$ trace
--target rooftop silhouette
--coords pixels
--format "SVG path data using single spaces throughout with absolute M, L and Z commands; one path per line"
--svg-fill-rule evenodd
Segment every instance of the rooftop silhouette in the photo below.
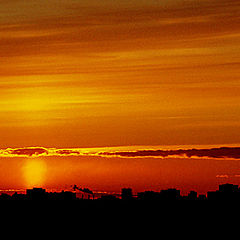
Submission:
M 179 190 L 173 188 L 164 190 L 156 191 L 147 191 L 139 192 L 134 196 L 131 188 L 123 188 L 121 194 L 122 195 L 118 195 L 104 194 L 96 198 L 91 190 L 84 188 L 79 188 L 74 185 L 73 191 L 49 192 L 42 188 L 35 188 L 26 190 L 26 194 L 21 194 L 16 192 L 12 195 L 9 195 L 3 192 L 0 196 L 0 200 L 24 200 L 37 201 L 50 200 L 73 201 L 82 201 L 80 200 L 95 202 L 121 202 L 161 202 L 184 201 L 240 201 L 240 189 L 238 185 L 231 184 L 230 183 L 219 185 L 218 190 L 214 191 L 210 191 L 205 195 L 202 194 L 198 195 L 198 193 L 194 191 L 190 191 L 187 195 L 181 195 Z M 77 190 L 79 195 L 81 193 L 81 197 L 77 197 Z

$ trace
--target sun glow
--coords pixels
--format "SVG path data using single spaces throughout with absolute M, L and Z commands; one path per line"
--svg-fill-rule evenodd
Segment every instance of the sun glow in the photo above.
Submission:
M 26 187 L 30 188 L 31 187 L 42 187 L 42 186 L 44 182 L 46 170 L 46 164 L 42 160 L 38 159 L 34 160 L 31 160 L 27 161 L 23 168 L 23 174 L 25 179 L 26 185 Z

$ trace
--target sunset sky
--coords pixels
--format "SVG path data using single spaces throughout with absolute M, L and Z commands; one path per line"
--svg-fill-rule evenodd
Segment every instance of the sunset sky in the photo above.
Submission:
M 219 183 L 228 182 L 240 184 L 240 82 L 240 1 L 235 0 L 64 0 L 0 0 L 0 189 L 24 189 L 28 187 L 40 186 L 50 189 L 67 189 L 73 184 L 99 191 L 120 191 L 122 187 L 132 187 L 135 191 L 152 190 L 174 187 L 186 192 L 193 189 L 203 193 L 208 190 L 216 188 Z M 222 151 L 220 147 L 230 147 Z M 199 148 L 199 152 L 191 151 Z M 178 148 L 185 151 L 177 152 Z

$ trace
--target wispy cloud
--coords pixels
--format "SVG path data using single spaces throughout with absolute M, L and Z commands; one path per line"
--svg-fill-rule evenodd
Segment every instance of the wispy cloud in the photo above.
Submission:
M 229 175 L 225 174 L 223 175 L 216 175 L 216 178 L 229 178 Z
M 63 73 L 76 73 L 79 69 L 79 64 L 74 67 L 68 66 L 69 58 L 69 54 L 82 58 L 90 55 L 125 52 L 130 52 L 136 50 L 162 49 L 167 47 L 172 48 L 176 47 L 181 49 L 187 42 L 188 46 L 196 46 L 196 41 L 200 41 L 200 47 L 204 42 L 204 46 L 207 47 L 207 42 L 211 39 L 236 35 L 237 39 L 239 38 L 239 15 L 240 5 L 238 1 L 215 0 L 207 1 L 187 1 L 165 7 L 163 4 L 143 6 L 136 4 L 134 8 L 130 7 L 100 7 L 92 8 L 92 6 L 84 7 L 71 1 L 62 1 L 62 7 L 57 15 L 53 9 L 58 5 L 51 0 L 44 11 L 35 14 L 39 17 L 32 16 L 34 6 L 42 6 L 42 1 L 37 0 L 27 7 L 29 13 L 25 19 L 26 13 L 16 9 L 16 16 L 11 17 L 11 22 L 7 17 L 0 21 L 0 47 L 1 57 L 14 60 L 17 57 L 30 57 L 31 62 L 33 56 L 49 57 L 52 56 L 56 62 L 56 56 L 61 56 L 61 66 L 63 65 L 62 56 L 65 56 L 64 69 Z M 49 63 L 43 64 L 38 62 L 38 66 L 31 65 L 31 73 L 40 74 L 50 73 L 48 67 Z M 29 61 L 25 66 L 21 59 L 17 70 L 18 74 L 28 74 L 28 70 Z M 7 75 L 16 74 L 16 71 L 6 71 L 4 66 L 1 70 L 2 74 Z M 19 5 L 14 4 L 5 10 L 12 14 L 12 9 Z M 54 66 L 53 72 L 59 72 L 58 61 Z M 49 9 L 51 14 L 47 14 Z
M 147 150 L 147 149 L 131 151 L 117 151 L 116 149 L 113 151 L 109 148 L 96 149 L 92 148 L 77 148 L 59 149 L 55 148 L 33 147 L 26 148 L 9 148 L 0 150 L 0 157 L 29 157 L 52 156 L 92 156 L 111 157 L 134 158 L 147 158 L 151 157 L 158 158 L 169 158 L 173 157 L 182 158 L 200 158 L 223 159 L 231 159 L 240 160 L 240 147 L 224 147 L 204 149 L 188 149 L 166 150 L 159 150 L 161 149 L 153 150 Z

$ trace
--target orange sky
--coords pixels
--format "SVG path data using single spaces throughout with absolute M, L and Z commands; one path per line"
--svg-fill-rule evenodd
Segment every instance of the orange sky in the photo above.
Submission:
M 10 0 L 0 2 L 0 148 L 34 147 L 38 146 L 52 148 L 82 148 L 124 146 L 159 146 L 159 149 L 173 145 L 172 148 L 182 145 L 193 146 L 197 145 L 218 146 L 236 145 L 240 143 L 240 46 L 240 2 L 235 0 L 167 0 L 163 1 L 151 0 L 104 0 L 100 1 L 94 0 L 30 0 L 26 1 Z M 175 185 L 184 188 L 193 181 L 195 186 L 215 186 L 218 181 L 216 175 L 238 175 L 237 163 L 227 164 L 226 171 L 222 171 L 223 161 L 209 160 L 186 160 L 189 165 L 185 166 L 182 158 L 152 167 L 152 161 L 145 160 L 135 166 L 133 160 L 120 158 L 119 165 L 114 165 L 116 160 L 97 156 L 87 173 L 94 178 L 94 170 L 98 161 L 102 161 L 99 182 L 105 188 L 119 190 L 124 172 L 117 171 L 126 160 L 126 168 L 132 169 L 126 175 L 130 185 L 139 188 Z M 46 166 L 30 166 L 32 173 L 35 168 L 46 169 L 34 174 L 48 175 L 52 172 L 53 162 L 67 164 L 57 170 L 55 182 L 48 180 L 49 185 L 64 186 L 71 182 L 63 177 L 68 168 L 82 170 L 77 160 L 91 162 L 86 156 L 77 157 L 57 156 L 52 160 L 44 156 Z M 7 173 L 6 179 L 0 180 L 0 188 L 25 187 L 23 179 L 18 184 L 11 171 L 21 174 L 29 157 L 21 158 L 13 157 L 9 158 L 0 156 L 1 165 L 0 174 Z M 94 183 L 69 170 L 73 178 L 71 183 L 85 184 L 89 181 L 89 187 L 94 187 Z M 204 185 L 200 171 L 194 176 L 194 164 L 201 164 L 200 169 L 209 169 L 204 176 Z M 111 174 L 119 176 L 111 188 Z M 169 177 L 176 176 L 179 168 L 183 169 L 181 178 Z M 137 171 L 138 167 L 146 170 L 146 176 Z M 160 176 L 158 172 L 172 173 Z M 106 173 L 108 168 L 112 169 L 112 174 Z M 152 178 L 147 177 L 152 172 Z

